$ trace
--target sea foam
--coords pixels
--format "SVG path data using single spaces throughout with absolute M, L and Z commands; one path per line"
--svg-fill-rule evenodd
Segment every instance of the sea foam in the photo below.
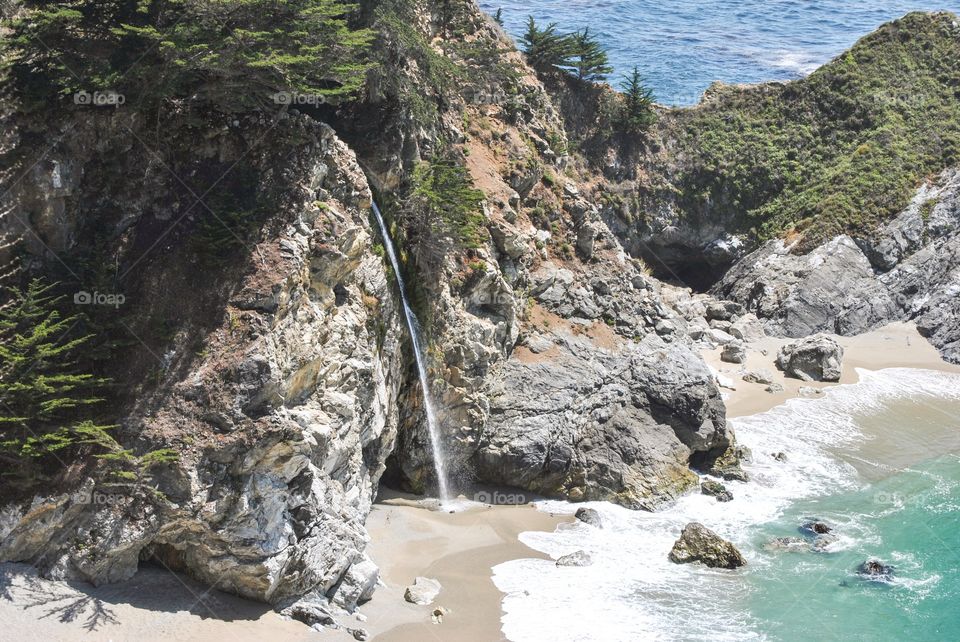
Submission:
M 869 439 L 856 422 L 883 411 L 884 404 L 905 398 L 919 403 L 939 398 L 960 398 L 960 376 L 924 370 L 892 369 L 874 372 L 858 369 L 859 383 L 830 388 L 822 398 L 792 400 L 768 412 L 732 421 L 739 443 L 752 449 L 753 461 L 743 464 L 751 479 L 749 483 L 725 482 L 736 498 L 728 504 L 700 494 L 690 494 L 658 513 L 636 512 L 602 502 L 583 504 L 549 501 L 538 504 L 541 510 L 568 515 L 585 505 L 601 512 L 603 530 L 579 522 L 561 526 L 555 533 L 531 532 L 521 534 L 521 542 L 554 558 L 582 549 L 589 552 L 594 565 L 580 568 L 557 567 L 549 560 L 521 559 L 496 566 L 493 581 L 504 594 L 503 632 L 513 642 L 652 640 L 766 640 L 747 608 L 750 586 L 743 578 L 762 571 L 766 556 L 759 554 L 752 536 L 758 525 L 774 521 L 794 502 L 863 486 L 854 468 L 836 456 L 838 449 L 853 450 Z M 746 568 L 735 572 L 668 562 L 667 555 L 684 524 L 697 520 L 735 543 L 751 561 Z M 842 534 L 829 550 L 848 549 L 858 537 L 865 544 L 871 535 L 854 517 L 840 527 Z M 772 453 L 787 453 L 786 462 L 774 460 Z

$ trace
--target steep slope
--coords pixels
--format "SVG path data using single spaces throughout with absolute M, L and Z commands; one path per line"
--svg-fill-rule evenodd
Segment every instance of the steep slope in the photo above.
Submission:
M 607 499 L 635 508 L 653 508 L 697 486 L 692 467 L 737 459 L 716 383 L 687 338 L 686 321 L 661 299 L 661 285 L 625 254 L 586 188 L 596 177 L 572 159 L 560 115 L 551 98 L 499 28 L 471 2 L 368 2 L 358 18 L 378 33 L 364 101 L 228 113 L 177 108 L 148 118 L 130 103 L 108 110 L 82 103 L 10 121 L 23 178 L 7 196 L 17 216 L 3 219 L 5 230 L 22 238 L 28 271 L 56 276 L 65 292 L 123 293 L 122 309 L 84 308 L 97 337 L 91 363 L 119 384 L 110 402 L 120 443 L 134 455 L 172 450 L 174 462 L 145 468 L 121 484 L 91 450 L 31 491 L 6 498 L 0 522 L 0 559 L 32 562 L 51 575 L 106 583 L 131 576 L 140 560 L 152 559 L 215 586 L 276 605 L 309 622 L 331 623 L 330 612 L 370 597 L 378 571 L 364 556 L 365 518 L 385 469 L 394 483 L 420 491 L 431 489 L 431 455 L 391 280 L 368 215 L 372 186 L 391 221 L 429 342 L 430 369 L 448 450 L 462 491 L 481 481 L 574 500 Z M 422 220 L 410 215 L 421 167 L 460 166 L 483 193 L 483 207 L 446 234 L 462 239 L 437 259 L 422 250 Z
M 711 286 L 733 262 L 765 241 L 789 235 L 798 252 L 808 251 L 838 234 L 867 235 L 906 208 L 915 190 L 928 178 L 956 165 L 960 148 L 960 28 L 957 17 L 948 13 L 913 13 L 877 29 L 839 57 L 799 81 L 751 86 L 712 85 L 700 105 L 685 109 L 665 109 L 647 137 L 622 140 L 601 136 L 602 123 L 581 131 L 592 157 L 611 182 L 611 193 L 620 195 L 610 211 L 629 250 L 646 258 L 660 277 L 681 278 L 699 289 Z

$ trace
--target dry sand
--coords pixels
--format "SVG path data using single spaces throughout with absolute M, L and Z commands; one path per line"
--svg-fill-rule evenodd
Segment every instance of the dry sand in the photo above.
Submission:
M 543 556 L 521 544 L 517 537 L 523 531 L 552 530 L 563 520 L 527 506 L 485 507 L 453 514 L 431 511 L 408 499 L 393 497 L 376 505 L 367 523 L 371 536 L 370 555 L 382 569 L 382 584 L 372 601 L 360 608 L 361 616 L 342 618 L 346 627 L 367 629 L 371 639 L 398 642 L 420 642 L 432 640 L 482 642 L 501 640 L 501 595 L 492 582 L 492 567 L 507 560 Z M 152 640 L 255 642 L 296 642 L 308 640 L 353 640 L 345 631 L 317 633 L 302 624 L 284 619 L 264 606 L 214 591 L 158 568 L 143 569 L 131 582 L 101 588 L 41 580 L 27 566 L 0 564 L 0 638 L 20 641 L 79 640 L 126 642 Z M 837 384 L 807 383 L 784 378 L 774 365 L 777 350 L 788 341 L 768 338 L 751 345 L 746 365 L 722 364 L 719 350 L 706 353 L 707 362 L 735 383 L 736 391 L 724 390 L 730 418 L 764 412 L 800 394 L 801 387 L 821 389 Z M 911 367 L 960 373 L 960 367 L 947 365 L 910 324 L 896 324 L 856 338 L 837 338 L 846 349 L 842 383 L 856 383 L 856 368 L 875 370 L 892 367 Z M 418 606 L 404 602 L 403 591 L 418 575 L 437 579 L 443 588 L 433 606 Z M 782 393 L 767 394 L 765 385 L 742 382 L 743 371 L 767 369 L 784 388 Z M 439 605 L 450 611 L 440 624 L 432 623 L 430 614 Z
M 857 337 L 834 337 L 845 349 L 841 382 L 837 383 L 806 382 L 787 378 L 776 368 L 775 359 L 780 347 L 797 340 L 768 338 L 748 344 L 748 360 L 742 365 L 725 363 L 720 360 L 721 349 L 707 351 L 703 355 L 709 365 L 734 382 L 736 390 L 721 389 L 727 406 L 727 416 L 732 418 L 752 415 L 767 411 L 793 398 L 801 396 L 801 389 L 810 388 L 820 391 L 833 386 L 858 382 L 856 369 L 877 370 L 888 368 L 915 368 L 960 373 L 960 368 L 942 360 L 937 350 L 922 337 L 913 324 L 896 323 Z M 766 384 L 746 383 L 741 378 L 744 372 L 765 369 L 773 374 L 773 381 L 783 386 L 784 390 L 778 393 L 766 393 Z

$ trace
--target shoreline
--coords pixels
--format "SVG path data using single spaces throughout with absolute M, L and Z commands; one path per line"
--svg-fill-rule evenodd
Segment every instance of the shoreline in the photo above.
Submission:
M 709 366 L 725 377 L 732 380 L 736 390 L 721 387 L 727 409 L 727 420 L 763 413 L 783 404 L 793 398 L 802 398 L 801 389 L 810 388 L 821 392 L 829 388 L 858 382 L 857 368 L 873 371 L 894 368 L 905 368 L 929 370 L 960 374 L 960 367 L 944 361 L 934 347 L 921 336 L 912 323 L 894 323 L 865 334 L 853 337 L 832 336 L 844 349 L 843 369 L 840 382 L 809 382 L 788 378 L 776 368 L 775 361 L 779 348 L 799 340 L 770 337 L 747 343 L 747 361 L 743 364 L 732 364 L 720 361 L 722 348 L 702 351 L 702 355 Z M 767 384 L 747 383 L 740 378 L 744 372 L 766 369 L 773 375 L 772 380 L 785 388 L 782 392 L 766 393 Z
M 385 490 L 366 521 L 371 541 L 366 552 L 381 569 L 381 580 L 372 600 L 361 606 L 357 614 L 338 618 L 343 625 L 367 630 L 370 639 L 391 642 L 505 640 L 502 628 L 504 595 L 493 582 L 493 567 L 512 560 L 552 558 L 521 543 L 521 532 L 552 532 L 573 517 L 542 512 L 531 504 L 515 506 L 477 506 L 453 513 L 431 510 L 414 499 Z M 73 639 L 114 641 L 143 639 L 247 642 L 265 639 L 294 642 L 323 639 L 346 641 L 355 639 L 345 630 L 318 631 L 274 613 L 269 607 L 203 587 L 193 581 L 157 568 L 146 568 L 129 582 L 101 587 L 44 580 L 24 564 L 2 564 L 0 568 L 0 613 L 8 633 L 21 640 Z M 818 391 L 859 381 L 857 369 L 913 368 L 960 374 L 960 368 L 942 360 L 936 350 L 922 338 L 912 324 L 897 323 L 858 337 L 835 337 L 845 349 L 841 382 L 813 383 L 785 378 L 774 364 L 778 348 L 794 340 L 767 338 L 747 344 L 748 356 L 745 365 L 721 363 L 719 349 L 702 352 L 703 358 L 736 389 L 722 388 L 729 420 L 766 412 L 794 398 L 822 396 L 822 392 L 801 394 L 801 387 Z M 404 601 L 404 591 L 418 576 L 437 579 L 443 588 L 431 606 L 419 606 Z M 772 394 L 765 391 L 766 385 L 743 382 L 744 371 L 767 369 L 785 390 Z M 432 614 L 439 606 L 447 610 L 441 623 L 432 622 Z M 848 461 L 862 472 L 871 470 L 871 462 Z M 881 440 L 880 446 L 890 449 L 897 439 Z

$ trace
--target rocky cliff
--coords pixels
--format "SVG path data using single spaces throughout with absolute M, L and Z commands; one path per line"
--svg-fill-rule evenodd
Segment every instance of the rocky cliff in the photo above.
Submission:
M 930 339 L 948 361 L 960 362 L 960 306 L 957 296 L 960 291 L 960 172 L 950 169 L 922 186 L 905 210 L 871 234 L 859 236 L 840 235 L 805 254 L 794 253 L 790 243 L 773 239 L 738 262 L 712 290 L 718 295 L 738 302 L 762 319 L 769 334 L 801 338 L 821 331 L 844 335 L 856 335 L 895 321 L 914 320 L 922 334 Z
M 471 3 L 459 3 L 453 28 L 430 3 L 364 3 L 362 16 L 379 34 L 364 102 L 255 114 L 165 114 L 162 122 L 145 122 L 133 107 L 104 111 L 76 106 L 48 121 L 13 121 L 30 169 L 10 196 L 17 215 L 4 224 L 25 240 L 27 269 L 57 273 L 71 286 L 104 288 L 126 295 L 122 311 L 87 310 L 107 338 L 124 340 L 103 369 L 122 386 L 113 400 L 118 440 L 134 454 L 170 449 L 177 457 L 133 482 L 117 483 L 94 458 L 67 468 L 45 487 L 7 500 L 0 519 L 0 559 L 34 563 L 50 576 L 102 583 L 126 579 L 150 559 L 225 590 L 277 605 L 310 622 L 332 623 L 328 612 L 370 598 L 378 570 L 364 555 L 364 521 L 385 471 L 396 485 L 422 492 L 431 489 L 431 453 L 391 277 L 369 217 L 372 189 L 383 199 L 429 342 L 428 358 L 447 451 L 461 491 L 481 482 L 576 500 L 601 499 L 649 510 L 698 486 L 691 467 L 736 460 L 717 385 L 689 339 L 690 315 L 676 312 L 685 295 L 665 301 L 662 286 L 627 254 L 602 218 L 590 168 L 574 158 L 555 102 L 500 29 Z M 404 243 L 413 236 L 397 214 L 416 166 L 442 152 L 464 166 L 484 198 L 481 242 L 449 254 L 429 273 Z M 39 145 L 53 130 L 59 134 L 52 146 Z
M 377 569 L 363 555 L 367 537 L 363 524 L 397 434 L 397 398 L 404 379 L 400 329 L 392 287 L 381 258 L 375 253 L 369 220 L 370 190 L 353 154 L 327 125 L 292 116 L 279 127 L 302 142 L 282 152 L 282 160 L 260 146 L 232 153 L 257 157 L 251 163 L 287 177 L 282 209 L 275 212 L 262 237 L 251 246 L 251 262 L 203 330 L 203 351 L 194 354 L 196 333 L 188 299 L 203 295 L 201 278 L 176 264 L 177 251 L 150 261 L 146 269 L 156 280 L 143 286 L 143 296 L 166 296 L 183 309 L 181 335 L 168 344 L 158 385 L 143 384 L 122 420 L 121 432 L 132 446 L 143 450 L 160 446 L 178 451 L 178 462 L 156 472 L 150 485 L 117 484 L 95 475 L 64 494 L 42 495 L 6 506 L 0 521 L 2 559 L 32 562 L 52 577 L 85 579 L 98 584 L 130 578 L 142 560 L 152 559 L 215 586 L 254 599 L 282 605 L 305 594 L 318 593 L 350 608 L 375 585 Z M 20 205 L 24 220 L 41 221 L 37 238 L 71 238 L 81 225 L 80 216 L 45 219 L 41 213 L 55 211 L 86 213 L 82 205 L 104 169 L 91 152 L 91 138 L 110 139 L 115 122 L 85 123 L 62 140 L 21 189 Z M 146 176 L 139 195 L 149 198 L 143 185 L 162 185 L 170 178 L 161 170 Z M 266 130 L 255 121 L 241 123 L 250 140 L 257 140 Z M 149 226 L 160 213 L 148 210 L 127 226 Z

